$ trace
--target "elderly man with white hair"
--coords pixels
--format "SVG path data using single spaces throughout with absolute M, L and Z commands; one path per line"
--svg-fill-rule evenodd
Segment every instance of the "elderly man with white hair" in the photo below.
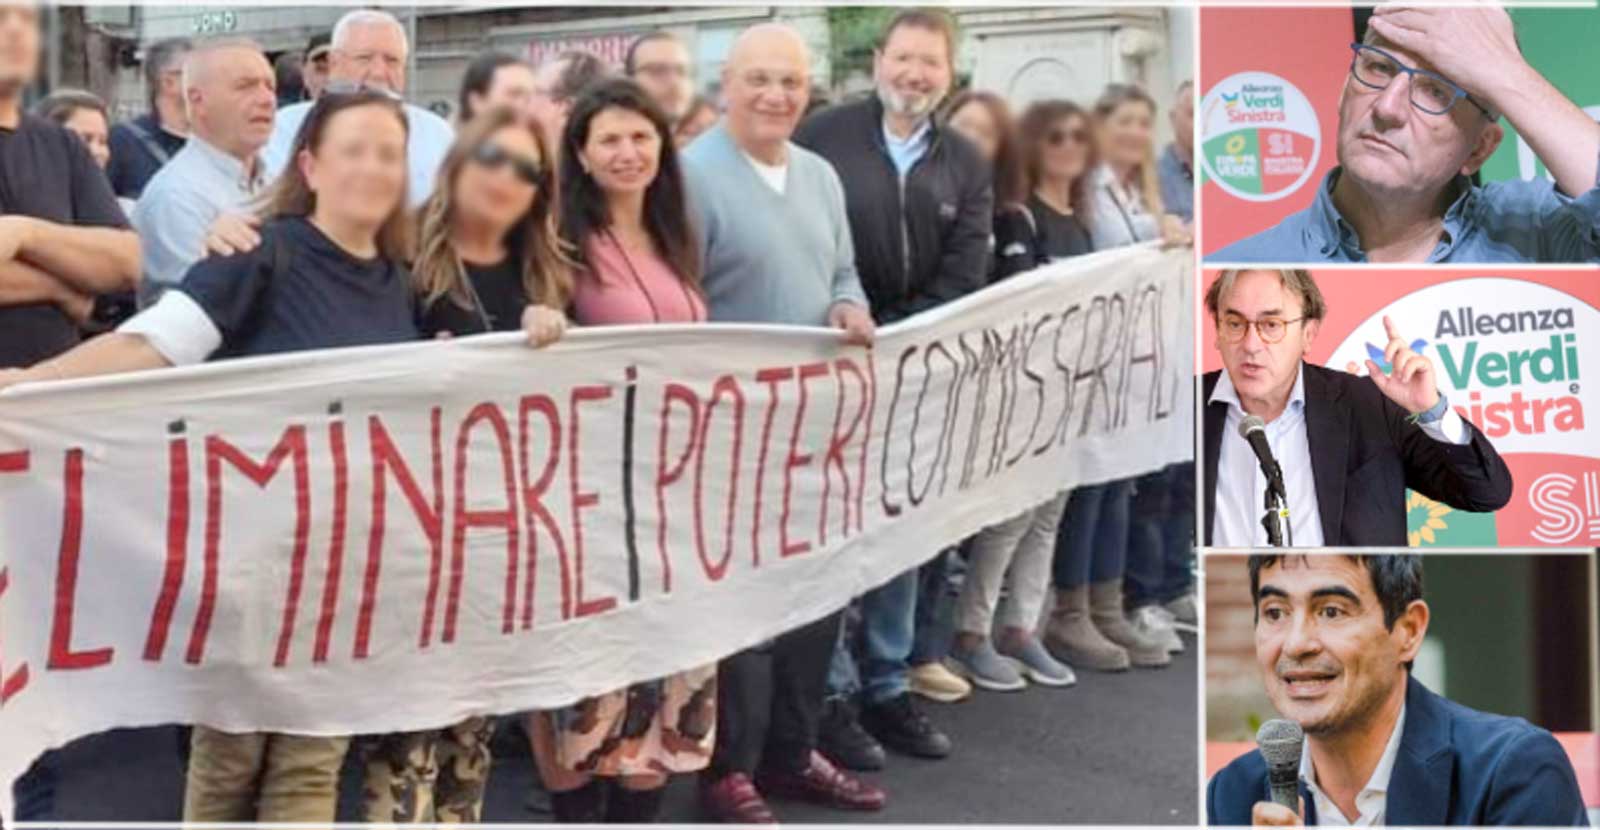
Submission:
M 259 156 L 274 128 L 275 74 L 259 46 L 249 40 L 231 39 L 201 44 L 188 57 L 182 68 L 182 89 L 191 133 L 187 144 L 149 181 L 133 212 L 131 220 L 142 241 L 143 293 L 146 304 L 180 281 L 191 265 L 203 256 L 208 228 L 225 213 L 242 212 L 264 187 L 266 173 Z
M 409 44 L 404 26 L 390 14 L 373 9 L 359 9 L 343 16 L 333 28 L 328 76 L 323 94 L 353 91 L 360 88 L 385 90 L 398 98 L 404 95 Z M 408 195 L 411 206 L 420 205 L 431 193 L 436 173 L 454 139 L 453 131 L 448 122 L 426 109 L 406 103 L 405 108 L 409 129 L 407 151 L 409 172 Z M 302 102 L 279 109 L 273 133 L 263 154 L 269 176 L 274 177 L 287 165 L 295 136 L 314 102 Z

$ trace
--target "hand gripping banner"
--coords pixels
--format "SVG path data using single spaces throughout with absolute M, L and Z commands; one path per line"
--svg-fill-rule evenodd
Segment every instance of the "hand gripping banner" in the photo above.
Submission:
M 43 750 L 110 728 L 196 722 L 231 731 L 361 734 L 439 727 L 473 715 L 546 708 L 714 661 L 825 615 L 979 529 L 1076 485 L 1128 477 L 1193 457 L 1193 254 L 1143 246 L 1051 265 L 880 331 L 875 348 L 846 347 L 834 331 L 786 327 L 691 325 L 572 330 L 558 345 L 533 351 L 514 335 L 303 353 L 13 389 L 0 396 L 0 813 L 10 817 L 10 783 Z

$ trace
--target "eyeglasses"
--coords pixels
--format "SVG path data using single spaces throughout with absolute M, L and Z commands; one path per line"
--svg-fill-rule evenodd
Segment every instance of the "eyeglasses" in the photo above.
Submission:
M 485 142 L 474 149 L 470 159 L 489 170 L 496 170 L 509 164 L 519 179 L 531 186 L 537 186 L 541 183 L 543 172 L 541 167 L 532 160 L 509 152 L 493 142 Z
M 1072 130 L 1059 129 L 1053 130 L 1046 137 L 1047 144 L 1053 147 L 1061 146 L 1069 141 L 1079 144 L 1088 144 L 1088 134 L 1086 130 L 1080 128 Z
M 1274 344 L 1283 340 L 1290 324 L 1305 321 L 1304 317 L 1286 320 L 1281 318 L 1267 317 L 1252 321 L 1236 314 L 1227 314 L 1218 322 L 1218 332 L 1228 343 L 1238 343 L 1245 339 L 1252 325 L 1262 341 L 1268 344 Z
M 1459 86 L 1440 75 L 1430 71 L 1406 66 L 1391 54 L 1377 47 L 1359 43 L 1350 43 L 1354 55 L 1350 71 L 1352 78 L 1371 89 L 1384 90 L 1400 73 L 1409 76 L 1409 97 L 1411 105 L 1422 112 L 1434 115 L 1442 115 L 1450 111 L 1459 100 L 1466 99 L 1481 110 L 1490 120 L 1498 120 L 1498 116 L 1485 107 Z

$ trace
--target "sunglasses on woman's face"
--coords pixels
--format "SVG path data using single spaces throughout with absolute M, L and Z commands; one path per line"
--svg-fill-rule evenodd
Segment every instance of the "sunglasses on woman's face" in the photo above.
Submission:
M 527 158 L 508 152 L 498 145 L 491 142 L 486 142 L 477 146 L 472 155 L 472 161 L 490 170 L 497 170 L 508 164 L 512 167 L 517 177 L 530 186 L 539 186 L 542 175 L 542 169 L 537 163 Z
M 1087 131 L 1081 128 L 1069 130 L 1059 129 L 1051 131 L 1048 135 L 1046 141 L 1051 147 L 1058 147 L 1068 142 L 1085 145 L 1088 141 Z

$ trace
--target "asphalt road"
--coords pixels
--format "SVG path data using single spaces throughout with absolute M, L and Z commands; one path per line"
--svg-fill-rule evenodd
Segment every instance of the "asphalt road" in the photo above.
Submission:
M 1198 819 L 1197 669 L 1193 636 L 1185 636 L 1190 649 L 1165 669 L 1110 674 L 1082 673 L 1077 686 L 1064 689 L 1035 688 L 1012 694 L 984 693 L 955 705 L 926 704 L 930 715 L 956 742 L 953 756 L 937 763 L 892 756 L 888 770 L 875 777 L 891 794 L 888 809 L 878 814 L 841 813 L 794 803 L 775 803 L 780 820 L 792 822 L 861 823 L 983 823 L 1194 824 Z M 175 728 L 96 735 L 67 747 L 57 804 L 66 821 L 177 821 L 181 814 L 182 778 Z M 550 819 L 524 807 L 531 784 L 531 760 L 523 753 L 497 756 L 485 810 L 488 821 L 534 823 Z M 669 822 L 699 822 L 692 781 L 678 780 L 671 786 L 662 819 Z M 341 818 L 355 820 L 360 781 L 355 764 L 346 763 Z

